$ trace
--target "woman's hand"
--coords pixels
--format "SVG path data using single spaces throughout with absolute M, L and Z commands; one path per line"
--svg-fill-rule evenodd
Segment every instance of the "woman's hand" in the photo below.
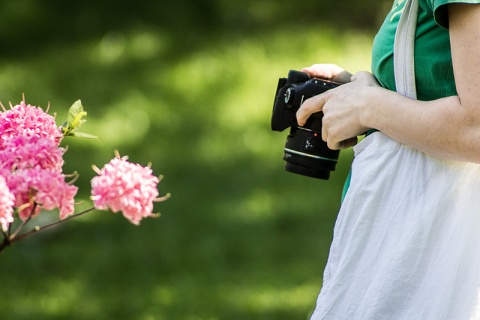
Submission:
M 480 4 L 448 4 L 449 29 L 453 67 L 458 96 L 451 96 L 429 101 L 421 101 L 410 99 L 395 92 L 380 87 L 370 73 L 359 73 L 354 76 L 351 83 L 347 83 L 305 101 L 297 112 L 298 123 L 302 126 L 312 113 L 320 111 L 324 112 L 322 137 L 333 150 L 353 146 L 357 141 L 357 136 L 370 129 L 375 128 L 394 140 L 431 155 L 447 159 L 480 163 L 480 84 L 480 61 L 478 57 L 480 47 Z M 345 74 L 340 67 L 329 65 L 316 65 L 302 70 L 314 76 L 345 82 Z
M 364 120 L 368 103 L 369 95 L 372 87 L 380 87 L 373 75 L 367 72 L 360 72 L 351 77 L 351 82 L 347 83 L 306 100 L 302 105 L 297 112 L 297 121 L 300 126 L 304 125 L 311 114 L 321 111 L 324 113 L 322 124 L 322 139 L 327 142 L 330 149 L 341 149 L 350 147 L 354 145 L 358 142 L 357 136 L 372 128 L 367 127 Z M 334 70 L 339 71 L 339 69 L 329 69 L 334 72 L 328 74 L 327 69 L 317 68 L 314 74 L 319 77 L 331 76 L 327 78 L 338 79 L 339 73 Z M 306 70 L 314 71 L 308 68 Z
M 327 79 L 342 83 L 347 83 L 351 81 L 352 74 L 340 67 L 334 64 L 314 64 L 314 65 L 302 69 L 301 71 L 307 73 L 312 77 L 316 77 L 324 79 Z

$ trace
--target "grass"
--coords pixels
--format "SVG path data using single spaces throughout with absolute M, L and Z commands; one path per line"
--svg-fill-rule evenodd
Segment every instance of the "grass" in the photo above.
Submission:
M 114 149 L 145 166 L 151 160 L 154 172 L 166 176 L 160 187 L 160 193 L 172 192 L 172 198 L 156 207 L 162 218 L 142 221 L 141 226 L 135 227 L 119 216 L 103 212 L 95 212 L 15 244 L 0 255 L 0 319 L 115 319 L 164 320 L 306 319 L 313 308 L 320 287 L 342 186 L 352 157 L 350 149 L 342 152 L 337 170 L 329 181 L 320 181 L 284 172 L 281 157 L 286 134 L 270 131 L 271 108 L 278 78 L 286 76 L 288 71 L 322 61 L 336 63 L 353 71 L 369 69 L 371 34 L 363 31 L 339 32 L 319 24 L 302 29 L 281 28 L 232 37 L 219 33 L 208 39 L 208 43 L 176 53 L 169 33 L 145 26 L 125 32 L 111 32 L 78 44 L 52 47 L 21 59 L 13 57 L 0 61 L 0 101 L 18 103 L 23 92 L 29 104 L 46 106 L 48 101 L 60 122 L 71 103 L 80 98 L 89 116 L 83 130 L 101 137 L 102 141 L 68 140 L 69 149 L 66 155 L 66 172 L 79 171 L 80 198 L 88 205 L 89 181 L 93 175 L 90 165 L 101 166 L 112 158 Z

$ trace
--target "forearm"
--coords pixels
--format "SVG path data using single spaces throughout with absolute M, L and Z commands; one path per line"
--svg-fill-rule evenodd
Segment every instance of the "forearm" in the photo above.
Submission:
M 476 106 L 468 106 L 462 105 L 460 98 L 456 96 L 448 97 L 428 102 L 409 99 L 394 92 L 381 88 L 375 88 L 369 91 L 369 104 L 364 113 L 363 120 L 365 126 L 377 129 L 398 142 L 408 145 L 425 153 L 447 159 L 480 163 L 480 112 L 476 111 Z

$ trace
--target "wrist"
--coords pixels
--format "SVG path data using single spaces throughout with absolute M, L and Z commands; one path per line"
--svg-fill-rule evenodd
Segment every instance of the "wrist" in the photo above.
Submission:
M 365 132 L 371 129 L 376 129 L 380 130 L 380 124 L 378 120 L 382 112 L 382 107 L 386 107 L 384 101 L 389 101 L 385 99 L 386 89 L 379 87 L 370 87 L 366 92 L 366 102 L 363 107 L 360 113 L 360 121 L 361 125 L 365 128 Z

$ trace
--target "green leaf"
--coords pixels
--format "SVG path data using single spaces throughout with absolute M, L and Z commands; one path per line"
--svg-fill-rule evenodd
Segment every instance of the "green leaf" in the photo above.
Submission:
M 71 136 L 83 138 L 90 139 L 94 139 L 99 140 L 101 139 L 97 137 L 97 136 L 81 132 L 73 132 L 71 135 Z
M 82 115 L 86 115 L 86 113 L 83 109 L 83 107 L 81 101 L 82 100 L 76 100 L 73 105 L 70 107 L 69 112 L 67 116 L 67 122 L 68 124 L 72 124 L 77 121 L 78 121 L 78 117 L 79 115 L 81 120 Z
M 88 113 L 84 110 L 82 105 L 81 100 L 77 100 L 70 108 L 68 113 L 66 122 L 62 126 L 62 133 L 66 136 L 72 136 L 85 138 L 92 139 L 99 139 L 96 136 L 75 131 L 87 120 L 83 119 Z
M 77 100 L 70 108 L 67 117 L 67 123 L 69 127 L 73 130 L 74 130 L 79 127 L 82 123 L 86 122 L 86 120 L 81 119 L 88 114 L 84 111 L 81 102 L 81 100 Z

